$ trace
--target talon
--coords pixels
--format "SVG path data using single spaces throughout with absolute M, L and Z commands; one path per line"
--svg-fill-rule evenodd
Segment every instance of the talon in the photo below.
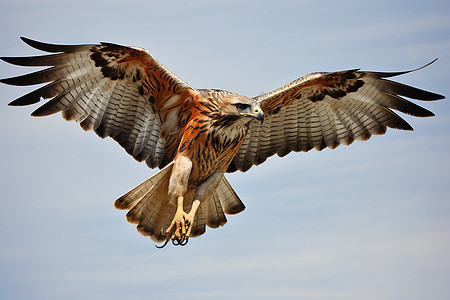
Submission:
M 196 212 L 200 204 L 200 200 L 195 200 L 192 204 L 191 212 L 185 213 L 182 208 L 182 203 L 183 197 L 178 197 L 178 206 L 177 210 L 169 227 L 163 233 L 163 229 L 161 229 L 160 235 L 167 239 L 163 246 L 157 248 L 164 247 L 170 239 L 174 246 L 185 246 L 188 242 L 190 234 L 194 224 L 194 220 Z
M 183 241 L 178 245 L 183 246 L 187 245 L 189 238 L 190 237 L 187 237 L 183 240 L 185 241 Z
M 169 239 L 165 240 L 164 244 L 163 244 L 160 246 L 159 246 L 155 244 L 155 247 L 159 249 L 161 249 L 165 247 L 168 243 L 169 240 L 167 240 Z
M 163 226 L 160 231 L 160 236 L 164 238 L 166 238 L 167 234 L 165 232 L 164 234 L 163 228 L 164 230 Z

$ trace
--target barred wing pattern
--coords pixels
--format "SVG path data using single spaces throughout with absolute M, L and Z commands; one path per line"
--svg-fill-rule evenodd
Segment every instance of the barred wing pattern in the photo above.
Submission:
M 391 77 L 414 71 L 398 72 L 394 73 L 366 72 L 355 70 L 350 70 L 332 73 L 314 73 L 300 78 L 278 89 L 254 98 L 260 103 L 265 115 L 265 119 L 262 127 L 256 122 L 252 122 L 248 133 L 239 151 L 227 171 L 232 172 L 239 170 L 245 172 L 253 166 L 261 164 L 269 157 L 275 154 L 282 157 L 293 151 L 308 151 L 312 149 L 322 150 L 326 147 L 333 149 L 341 144 L 349 145 L 355 140 L 367 140 L 373 135 L 380 135 L 385 133 L 387 127 L 405 130 L 412 130 L 411 126 L 404 120 L 392 111 L 392 109 L 414 116 L 421 117 L 433 116 L 433 113 L 401 97 L 429 101 L 443 99 L 443 96 L 385 79 Z
M 0 80 L 4 84 L 21 85 L 48 84 L 11 102 L 12 106 L 29 105 L 39 102 L 41 98 L 50 100 L 33 112 L 33 116 L 43 116 L 62 111 L 64 119 L 78 121 L 84 130 L 94 130 L 101 138 L 112 137 L 131 155 L 139 161 L 145 161 L 150 168 L 166 166 L 174 157 L 193 108 L 205 92 L 195 90 L 158 62 L 144 49 L 107 43 L 96 45 L 53 45 L 22 38 L 28 44 L 37 49 L 58 54 L 30 57 L 2 57 L 3 61 L 22 66 L 53 66 L 47 69 L 21 76 Z M 254 98 L 259 103 L 265 114 L 264 124 L 253 121 L 239 151 L 228 168 L 229 173 L 237 170 L 246 171 L 252 166 L 260 164 L 275 153 L 282 157 L 292 151 L 322 150 L 326 147 L 334 148 L 341 144 L 348 145 L 355 140 L 367 140 L 374 134 L 384 134 L 387 127 L 408 130 L 412 130 L 411 126 L 391 110 L 421 117 L 432 116 L 431 112 L 401 97 L 423 100 L 436 100 L 444 98 L 443 96 L 398 83 L 385 79 L 410 72 L 383 73 L 350 70 L 338 72 L 309 74 L 271 92 Z
M 105 43 L 98 45 L 53 45 L 22 38 L 25 43 L 37 49 L 57 54 L 29 57 L 2 57 L 3 61 L 22 66 L 52 66 L 49 68 L 21 76 L 1 80 L 2 83 L 21 86 L 48 83 L 44 86 L 11 102 L 10 105 L 17 106 L 34 104 L 42 99 L 51 99 L 32 113 L 33 116 L 43 116 L 61 112 L 65 119 L 78 121 L 84 130 L 94 130 L 101 138 L 112 137 L 131 155 L 138 161 L 144 161 L 152 168 L 165 166 L 172 160 L 178 147 L 180 131 L 189 117 L 190 100 L 200 96 L 196 91 L 154 59 L 144 49 Z

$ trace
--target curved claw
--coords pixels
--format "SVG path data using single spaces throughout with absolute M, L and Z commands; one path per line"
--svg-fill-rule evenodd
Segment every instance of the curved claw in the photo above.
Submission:
M 162 249 L 163 248 L 168 244 L 169 240 L 170 239 L 166 239 L 164 243 L 165 244 L 163 244 L 160 246 L 159 246 L 155 244 L 155 247 L 159 249 Z
M 182 201 L 184 197 L 178 197 L 178 206 L 177 210 L 169 227 L 164 231 L 163 229 L 165 226 L 160 230 L 160 236 L 166 240 L 162 246 L 155 246 L 158 248 L 162 248 L 166 246 L 170 239 L 174 246 L 184 246 L 188 244 L 189 236 L 193 227 L 195 220 L 195 215 L 201 201 L 197 200 L 193 201 L 192 205 L 191 210 L 188 214 L 183 211 Z
M 181 238 L 175 238 L 171 240 L 173 245 L 176 246 L 183 246 L 187 245 L 189 238 L 190 237 L 183 237 Z M 167 240 L 166 243 L 164 244 L 167 244 Z
M 160 236 L 164 238 L 166 238 L 167 235 L 164 230 L 164 227 L 162 227 L 160 231 Z
M 187 245 L 188 241 L 189 241 L 189 237 L 187 237 L 183 239 L 179 244 L 180 246 L 184 246 Z

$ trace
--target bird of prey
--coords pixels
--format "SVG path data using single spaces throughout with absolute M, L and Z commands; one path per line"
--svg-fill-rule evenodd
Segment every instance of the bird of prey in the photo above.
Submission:
M 6 84 L 23 86 L 47 83 L 43 86 L 11 102 L 12 106 L 30 105 L 45 99 L 50 99 L 33 112 L 32 116 L 45 116 L 61 112 L 64 119 L 77 121 L 85 131 L 93 130 L 101 138 L 111 137 L 138 161 L 145 161 L 150 168 L 161 168 L 158 173 L 115 201 L 115 208 L 129 210 L 126 217 L 130 223 L 137 224 L 138 232 L 165 246 L 170 240 L 175 245 L 185 245 L 190 237 L 202 235 L 208 226 L 214 229 L 227 223 L 226 214 L 235 214 L 245 210 L 244 205 L 224 176 L 225 172 L 246 171 L 275 154 L 282 157 L 293 151 L 321 150 L 327 147 L 333 149 L 341 144 L 348 145 L 355 140 L 367 140 L 373 135 L 385 134 L 387 127 L 412 131 L 411 126 L 392 110 L 419 117 L 433 116 L 432 112 L 403 98 L 431 101 L 445 98 L 441 95 L 392 81 L 387 78 L 411 72 L 369 72 L 356 69 L 334 72 L 313 73 L 299 78 L 280 88 L 253 98 L 222 90 L 193 88 L 152 57 L 145 49 L 108 43 L 77 45 L 55 45 L 22 38 L 27 45 L 53 54 L 27 57 L 1 57 L 5 62 L 21 66 L 48 66 L 48 68 L 21 76 L 0 80 Z

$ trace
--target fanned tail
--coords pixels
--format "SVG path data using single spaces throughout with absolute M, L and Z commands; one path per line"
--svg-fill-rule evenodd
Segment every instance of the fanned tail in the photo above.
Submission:
M 137 224 L 137 229 L 143 236 L 148 236 L 155 242 L 163 242 L 165 239 L 165 231 L 170 224 L 174 216 L 176 209 L 175 204 L 170 202 L 168 196 L 168 189 L 169 181 L 173 166 L 173 162 L 159 172 L 132 190 L 115 201 L 115 208 L 123 210 L 129 210 L 126 217 L 128 221 L 133 224 Z M 246 208 L 224 176 L 223 176 L 214 192 L 201 203 L 194 221 L 190 237 L 196 237 L 202 235 L 206 230 L 206 225 L 212 228 L 216 228 L 225 225 L 227 221 L 225 214 L 235 214 L 242 211 Z M 184 210 L 189 211 L 194 199 L 195 189 L 191 189 L 187 193 L 184 198 L 185 205 Z
M 225 225 L 227 221 L 225 214 L 236 214 L 244 210 L 245 206 L 224 176 L 223 175 L 215 191 L 202 203 L 201 207 L 205 213 L 206 223 L 209 227 L 214 228 Z
M 132 190 L 115 201 L 114 205 L 118 209 L 129 210 L 126 216 L 128 222 L 132 224 L 138 224 L 137 229 L 142 235 L 150 237 L 153 241 L 158 242 L 164 241 L 164 237 L 161 232 L 166 223 L 171 221 L 175 212 L 175 206 L 169 202 L 168 195 L 168 185 L 173 166 L 173 162 L 153 176 Z

